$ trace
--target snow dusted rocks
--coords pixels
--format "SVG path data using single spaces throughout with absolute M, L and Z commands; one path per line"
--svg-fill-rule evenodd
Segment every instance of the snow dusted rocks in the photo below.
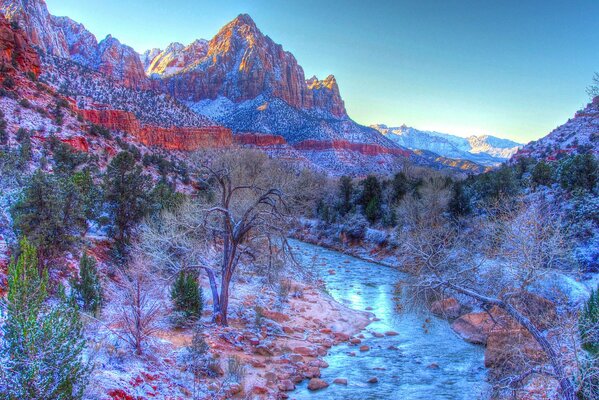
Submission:
M 531 142 L 525 146 L 513 156 L 512 161 L 516 161 L 520 158 L 527 157 L 533 157 L 538 159 L 557 160 L 560 156 L 577 153 L 579 149 L 590 149 L 595 155 L 599 155 L 599 97 L 595 97 L 585 108 L 579 111 L 568 121 L 551 132 L 546 136 L 536 141 Z
M 138 55 L 131 47 L 122 44 L 116 39 L 109 35 L 99 43 L 94 36 L 82 25 L 66 17 L 55 17 L 50 15 L 44 0 L 0 0 L 0 10 L 9 21 L 17 23 L 22 28 L 33 45 L 41 49 L 43 53 L 64 58 L 69 58 L 89 68 L 99 71 L 119 83 L 127 87 L 148 88 L 148 80 Z

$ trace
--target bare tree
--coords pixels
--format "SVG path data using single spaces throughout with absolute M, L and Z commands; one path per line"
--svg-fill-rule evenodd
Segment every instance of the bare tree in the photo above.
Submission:
M 168 271 L 171 276 L 181 269 L 205 270 L 211 288 L 213 308 L 213 321 L 226 326 L 227 322 L 231 282 L 240 265 L 259 267 L 260 272 L 267 274 L 286 265 L 290 259 L 289 246 L 286 239 L 288 212 L 281 187 L 289 187 L 289 173 L 277 162 L 270 160 L 262 154 L 238 150 L 200 156 L 197 162 L 200 166 L 198 173 L 202 186 L 209 189 L 211 193 L 204 193 L 186 204 L 178 212 L 163 214 L 159 221 L 146 223 L 142 229 L 140 247 L 156 267 Z
M 227 326 L 230 284 L 242 257 L 252 261 L 261 258 L 269 264 L 281 259 L 288 247 L 286 239 L 286 230 L 282 222 L 285 220 L 283 194 L 278 188 L 263 187 L 257 182 L 239 180 L 235 173 L 233 164 L 226 161 L 220 165 L 203 165 L 204 169 L 208 172 L 209 178 L 215 182 L 217 202 L 205 211 L 205 220 L 208 225 L 208 229 L 216 233 L 215 237 L 221 244 L 220 289 L 217 285 L 215 271 L 208 266 L 203 266 L 208 275 L 212 292 L 215 322 Z
M 547 269 L 553 267 L 559 257 L 565 253 L 565 242 L 560 231 L 557 216 L 548 209 L 536 203 L 522 206 L 510 220 L 504 215 L 493 217 L 500 226 L 501 248 L 499 260 L 486 260 L 479 244 L 486 235 L 493 236 L 498 232 L 486 232 L 481 229 L 462 232 L 460 227 L 446 223 L 442 224 L 435 218 L 419 220 L 412 224 L 403 239 L 404 248 L 400 260 L 403 266 L 417 276 L 416 289 L 425 293 L 447 291 L 466 296 L 480 303 L 486 310 L 494 306 L 502 310 L 530 334 L 545 353 L 552 369 L 551 375 L 559 382 L 562 397 L 567 400 L 575 400 L 575 389 L 571 378 L 567 373 L 562 356 L 548 339 L 546 334 L 531 321 L 528 316 L 515 306 L 514 299 Z M 489 221 L 478 221 L 479 228 L 487 225 Z
M 599 96 L 599 72 L 595 72 L 592 79 L 592 83 L 586 88 L 586 91 L 591 100 L 595 98 L 597 96 Z
M 117 292 L 116 293 L 120 304 L 117 316 L 117 323 L 118 329 L 113 331 L 123 340 L 134 348 L 137 355 L 143 354 L 143 345 L 157 330 L 157 324 L 158 319 L 161 315 L 160 311 L 162 307 L 161 303 L 153 294 L 156 285 L 152 280 L 150 274 L 142 267 L 139 261 L 130 266 L 127 271 L 120 270 L 118 274 Z

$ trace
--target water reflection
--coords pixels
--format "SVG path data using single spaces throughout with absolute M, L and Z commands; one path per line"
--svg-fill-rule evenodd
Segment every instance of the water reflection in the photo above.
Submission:
M 309 392 L 306 381 L 290 394 L 292 399 L 364 399 L 485 399 L 488 388 L 485 382 L 484 355 L 482 348 L 468 344 L 454 335 L 447 322 L 403 307 L 401 282 L 402 274 L 395 270 L 359 260 L 336 252 L 293 240 L 293 246 L 299 259 L 311 267 L 326 283 L 326 290 L 332 297 L 354 309 L 367 310 L 375 314 L 379 320 L 370 324 L 363 333 L 365 337 L 362 342 L 371 348 L 366 352 L 360 352 L 357 347 L 344 344 L 333 348 L 325 358 L 330 367 L 322 370 L 322 379 L 331 384 L 328 388 L 315 392 Z M 348 386 L 332 384 L 335 378 L 347 378 Z M 389 331 L 398 332 L 397 336 L 374 337 L 374 333 L 379 334 Z M 371 384 L 366 382 L 372 377 L 378 377 L 378 383 Z M 328 274 L 329 269 L 335 269 L 335 274 Z

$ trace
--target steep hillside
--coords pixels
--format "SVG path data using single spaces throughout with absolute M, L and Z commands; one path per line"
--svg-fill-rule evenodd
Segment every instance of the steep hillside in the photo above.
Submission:
M 244 145 L 250 141 L 255 148 L 266 142 L 262 136 L 275 136 L 284 141 L 284 151 L 273 152 L 270 145 L 263 149 L 273 156 L 293 157 L 302 162 L 306 160 L 335 174 L 364 174 L 375 171 L 389 171 L 396 168 L 400 159 L 409 158 L 419 165 L 463 170 L 465 164 L 419 155 L 394 142 L 374 129 L 357 124 L 347 114 L 335 77 L 331 75 L 323 80 L 313 77 L 306 81 L 303 70 L 293 55 L 260 31 L 249 15 L 243 13 L 226 25 L 209 41 L 198 39 L 188 45 L 173 43 L 163 50 L 153 49 L 140 55 L 110 35 L 100 41 L 82 25 L 68 18 L 50 15 L 43 0 L 0 0 L 0 10 L 10 21 L 21 26 L 29 39 L 39 50 L 42 57 L 42 78 L 61 93 L 74 99 L 77 107 L 82 110 L 96 110 L 86 116 L 110 129 L 132 133 L 146 144 L 153 143 L 166 148 L 193 149 L 200 143 L 219 146 L 233 142 L 227 129 L 245 138 L 235 141 Z M 197 141 L 198 128 L 204 129 L 208 137 Z M 195 138 L 190 141 L 182 139 L 188 133 Z M 257 140 L 247 140 L 248 135 L 255 135 Z
M 568 121 L 551 132 L 546 136 L 536 141 L 530 142 L 514 155 L 513 159 L 525 157 L 533 157 L 538 159 L 542 158 L 550 160 L 555 160 L 565 155 L 591 150 L 595 155 L 599 154 L 599 97 L 595 97 L 585 108 L 579 111 Z
M 142 64 L 136 52 L 130 47 L 122 44 L 110 35 L 98 43 L 94 35 L 87 31 L 83 25 L 76 22 L 67 17 L 55 17 L 50 15 L 43 0 L 0 0 L 0 10 L 9 21 L 18 24 L 25 32 L 32 44 L 44 53 L 63 58 L 69 58 L 87 67 L 98 71 L 122 85 L 129 87 L 147 87 L 148 83 Z
M 430 131 L 423 131 L 404 125 L 397 127 L 389 127 L 383 124 L 371 125 L 397 144 L 413 150 L 423 150 L 439 154 L 440 156 L 459 160 L 467 160 L 485 166 L 495 166 L 510 158 L 519 148 L 520 144 L 509 140 L 487 135 L 479 136 L 472 135 L 466 138 L 448 134 Z

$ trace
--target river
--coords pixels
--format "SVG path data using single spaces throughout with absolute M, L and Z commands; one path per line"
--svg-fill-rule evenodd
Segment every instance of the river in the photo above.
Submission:
M 484 365 L 484 348 L 466 343 L 455 335 L 447 322 L 422 311 L 415 311 L 413 307 L 403 307 L 402 296 L 396 292 L 396 285 L 405 275 L 395 269 L 368 262 L 334 251 L 294 240 L 290 241 L 300 262 L 324 280 L 327 292 L 337 301 L 345 304 L 354 309 L 372 312 L 379 319 L 368 326 L 362 333 L 365 337 L 361 343 L 370 347 L 370 351 L 360 352 L 359 347 L 346 344 L 333 347 L 324 359 L 330 366 L 322 370 L 322 379 L 329 383 L 329 387 L 315 392 L 309 391 L 305 381 L 290 395 L 290 399 L 354 399 L 358 400 L 403 399 L 488 399 L 488 387 Z M 332 384 L 335 378 L 347 379 L 348 385 Z M 397 336 L 373 336 L 388 331 L 398 332 Z M 378 378 L 378 383 L 366 383 L 372 377 Z M 329 274 L 329 269 L 334 269 L 336 274 Z

